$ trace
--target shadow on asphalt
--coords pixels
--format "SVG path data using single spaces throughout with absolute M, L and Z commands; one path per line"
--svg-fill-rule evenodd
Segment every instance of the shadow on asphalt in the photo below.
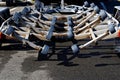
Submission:
M 117 54 L 118 56 L 119 58 L 120 56 L 118 55 L 119 53 L 114 51 L 114 52 L 107 51 L 103 52 L 104 51 L 100 52 L 100 50 L 110 49 L 109 45 L 108 47 L 106 46 L 97 46 L 96 48 L 94 47 L 88 48 L 84 50 L 91 50 L 93 51 L 91 52 L 86 51 L 88 52 L 86 53 L 87 52 L 83 53 L 81 49 L 81 52 L 77 54 L 73 54 L 71 48 L 69 47 L 65 48 L 67 47 L 61 47 L 63 48 L 55 47 L 57 48 L 53 47 L 53 48 L 51 47 L 49 52 L 47 56 L 47 59 L 43 60 L 39 60 L 42 61 L 62 61 L 56 65 L 62 65 L 70 67 L 71 66 L 78 66 L 79 64 L 74 63 L 72 60 L 76 58 L 91 58 L 95 56 L 99 56 L 101 59 L 106 58 L 108 58 L 117 57 L 117 56 L 109 55 L 112 54 Z M 27 51 L 28 53 L 32 50 L 34 50 L 34 49 L 28 46 L 23 46 L 22 44 L 18 43 L 19 44 L 15 44 L 3 46 L 0 48 L 0 50 L 7 50 L 7 51 L 11 50 L 9 51 L 13 50 L 13 51 L 15 50 L 16 52 L 16 50 L 20 51 L 18 50 L 23 51 Z M 95 67 L 102 67 L 112 65 L 120 65 L 118 64 L 96 64 Z M 56 55 L 57 57 L 57 59 L 53 58 L 50 57 L 54 56 Z M 101 49 L 98 51 L 94 51 L 94 50 L 98 49 L 96 50 Z M 38 61 L 37 59 L 36 61 Z
M 101 67 L 110 66 L 113 65 L 112 66 L 116 65 L 120 65 L 120 63 L 116 63 L 112 64 L 103 63 L 104 64 L 96 64 L 95 67 Z
M 34 50 L 34 49 L 28 46 L 24 46 L 24 45 L 17 43 L 19 44 L 14 44 L 2 46 L 0 49 L 1 50 L 20 50 L 24 51 L 29 50 Z

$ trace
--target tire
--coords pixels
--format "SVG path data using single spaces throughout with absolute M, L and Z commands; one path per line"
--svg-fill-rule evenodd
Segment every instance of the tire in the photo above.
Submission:
M 6 6 L 12 6 L 13 4 L 13 0 L 6 0 Z
M 115 27 L 115 25 L 113 24 L 109 24 L 108 27 L 109 27 L 109 31 L 112 33 L 116 32 Z

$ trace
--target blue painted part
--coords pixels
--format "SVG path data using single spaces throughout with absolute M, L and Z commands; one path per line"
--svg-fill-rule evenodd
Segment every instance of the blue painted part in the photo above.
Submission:
M 116 32 L 115 27 L 116 26 L 112 23 L 108 25 L 109 31 L 112 33 Z
M 31 8 L 30 7 L 26 7 L 22 10 L 21 14 L 24 15 L 26 15 L 31 12 Z
M 94 8 L 95 6 L 94 2 L 93 4 L 92 2 L 90 5 L 91 8 Z
M 47 54 L 49 50 L 49 46 L 48 45 L 44 45 L 42 49 L 41 54 Z
M 54 32 L 49 30 L 48 35 L 47 33 L 46 39 L 49 40 L 52 38 L 53 33 Z
M 67 21 L 71 21 L 72 19 L 71 15 L 70 17 L 69 15 L 67 18 Z
M 14 28 L 11 26 L 9 26 L 7 30 L 6 29 L 5 34 L 10 35 L 12 32 L 13 34 Z
M 52 20 L 51 26 L 54 26 L 57 20 L 56 16 L 55 18 L 54 16 Z
M 0 7 L 0 16 L 1 14 L 2 18 L 0 18 L 0 26 L 4 21 L 5 18 L 5 20 L 8 19 L 10 16 L 10 12 L 8 7 Z M 4 19 L 2 19 L 3 17 Z
M 72 29 L 73 26 L 72 17 L 68 16 L 70 17 L 67 17 L 68 27 L 68 31 L 73 31 L 73 27 Z
M 68 38 L 70 39 L 74 37 L 74 35 L 72 31 L 68 31 L 67 34 Z
M 85 7 L 89 7 L 90 6 L 88 2 L 86 1 L 85 0 L 84 5 Z
M 68 26 L 68 31 L 73 31 L 73 28 L 70 26 Z
M 54 25 L 51 25 L 49 31 L 54 31 L 55 27 L 54 29 Z
M 34 2 L 35 6 L 35 8 L 37 11 L 41 11 L 44 7 L 44 3 L 43 3 L 39 0 L 35 0 L 35 4 Z
M 68 25 L 71 26 L 73 26 L 73 22 L 72 21 L 68 21 Z
M 57 18 L 55 17 L 53 17 L 52 22 L 50 26 L 50 28 L 46 37 L 46 39 L 50 40 L 53 34 L 54 28 L 55 22 L 56 24 Z
M 106 19 L 107 15 L 105 11 L 103 10 L 101 10 L 99 14 L 101 18 L 102 22 L 103 21 Z
M 50 40 L 53 34 L 54 28 L 54 26 L 56 22 L 57 18 L 55 17 L 53 17 L 52 22 L 50 26 L 50 28 L 46 37 L 46 39 Z
M 98 6 L 95 6 L 94 9 L 95 12 L 98 13 L 100 12 L 100 10 Z
M 79 47 L 75 44 L 71 46 L 71 48 L 74 54 L 80 53 L 79 52 Z
M 20 19 L 21 19 L 21 13 L 17 12 L 12 16 L 12 21 L 13 19 L 15 23 L 18 24 Z

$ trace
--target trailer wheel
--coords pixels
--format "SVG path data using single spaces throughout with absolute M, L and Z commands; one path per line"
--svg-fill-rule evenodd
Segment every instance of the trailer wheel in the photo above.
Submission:
M 6 0 L 6 6 L 12 6 L 13 4 L 13 0 Z

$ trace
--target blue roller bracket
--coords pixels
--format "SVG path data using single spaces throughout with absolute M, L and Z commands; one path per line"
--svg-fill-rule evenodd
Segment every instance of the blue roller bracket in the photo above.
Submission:
M 75 44 L 71 46 L 71 48 L 74 54 L 80 53 L 79 52 L 79 47 Z
M 50 27 L 50 28 L 46 37 L 47 40 L 50 40 L 52 37 L 54 29 L 55 24 L 57 20 L 57 18 L 55 17 L 53 17 Z
M 40 0 L 35 0 L 35 9 L 40 12 L 40 10 L 44 8 L 44 3 L 40 2 Z
M 13 33 L 14 29 L 12 26 L 8 26 L 7 30 L 4 32 L 2 33 L 9 35 Z
M 86 1 L 85 0 L 84 5 L 85 7 L 89 7 L 91 5 Z
M 67 17 L 68 26 L 68 30 L 67 35 L 69 39 L 73 38 L 74 36 L 73 32 L 73 28 L 72 25 L 73 27 L 72 17 L 68 16 L 70 17 Z
M 70 16 L 68 17 L 67 18 L 67 19 L 69 26 L 73 26 L 72 17 Z
M 44 45 L 41 51 L 41 54 L 47 54 L 49 51 L 49 46 L 48 45 Z
M 103 21 L 106 19 L 107 15 L 105 11 L 103 10 L 101 10 L 99 14 L 101 18 L 102 22 Z
M 69 31 L 73 31 L 73 26 L 72 17 L 69 16 L 68 18 L 67 16 L 68 28 Z
M 99 13 L 100 11 L 99 7 L 97 6 L 96 6 L 93 8 L 96 13 Z
M 68 29 L 68 31 L 73 31 L 73 28 L 69 26 Z
M 31 8 L 30 7 L 26 7 L 22 10 L 21 14 L 24 15 L 26 15 L 30 13 L 31 12 Z
M 94 2 L 93 4 L 92 2 L 90 5 L 91 8 L 94 8 L 95 6 Z
M 67 34 L 68 38 L 70 39 L 74 37 L 74 35 L 72 31 L 68 31 Z
M 21 18 L 21 13 L 17 12 L 12 16 L 12 20 L 17 24 L 18 24 Z
M 116 32 L 115 28 L 115 24 L 113 23 L 109 23 L 111 24 L 108 24 L 109 31 L 112 33 Z

